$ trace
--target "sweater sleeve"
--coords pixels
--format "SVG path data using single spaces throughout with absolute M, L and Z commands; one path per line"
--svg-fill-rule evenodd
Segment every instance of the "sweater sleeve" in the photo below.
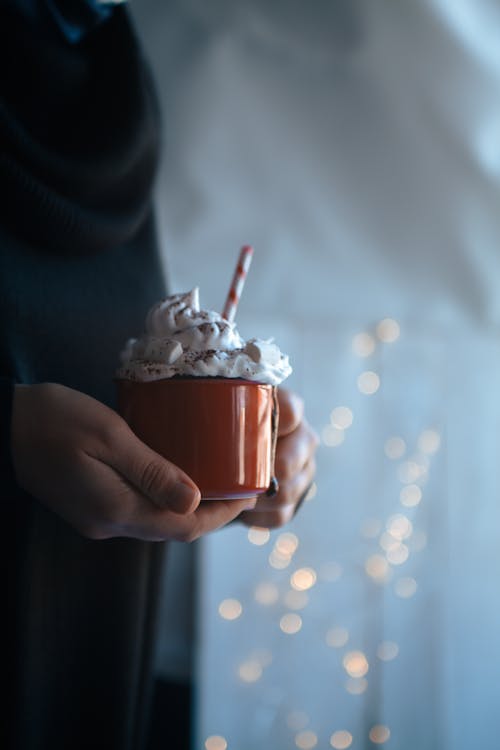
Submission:
M 0 475 L 1 486 L 11 485 L 16 483 L 12 459 L 11 444 L 11 433 L 12 411 L 13 400 L 15 383 L 12 379 L 4 377 L 0 377 Z

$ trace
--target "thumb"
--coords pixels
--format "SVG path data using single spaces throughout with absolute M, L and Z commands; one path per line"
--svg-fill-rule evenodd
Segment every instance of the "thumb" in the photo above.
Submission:
M 129 482 L 161 509 L 168 509 L 180 514 L 187 514 L 193 512 L 199 504 L 201 498 L 199 489 L 186 473 L 176 465 L 165 459 L 142 442 L 132 431 L 127 429 L 126 439 L 114 447 L 115 460 L 113 465 Z

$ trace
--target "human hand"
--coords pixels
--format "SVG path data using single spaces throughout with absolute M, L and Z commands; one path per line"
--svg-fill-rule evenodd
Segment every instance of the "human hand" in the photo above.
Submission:
M 279 422 L 275 466 L 275 471 L 279 484 L 279 491 L 274 497 L 260 496 L 254 508 L 243 512 L 239 518 L 245 525 L 272 528 L 284 525 L 293 517 L 313 480 L 316 468 L 314 455 L 319 442 L 317 435 L 304 418 L 304 403 L 298 395 L 285 389 L 278 389 L 279 413 Z
M 61 385 L 46 383 L 41 385 L 16 386 L 13 407 L 12 432 L 12 449 L 14 469 L 20 486 L 65 520 L 84 536 L 95 540 L 116 537 L 126 537 L 154 541 L 169 539 L 189 542 L 232 521 L 254 501 L 247 500 L 214 501 L 200 504 L 200 492 L 192 480 L 179 468 L 163 458 L 137 438 L 125 422 L 116 412 L 89 396 Z

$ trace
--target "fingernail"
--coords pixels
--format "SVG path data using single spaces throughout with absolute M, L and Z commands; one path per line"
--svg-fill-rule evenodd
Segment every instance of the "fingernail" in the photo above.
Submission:
M 249 502 L 245 507 L 244 510 L 253 510 L 255 507 L 257 503 L 257 499 L 253 499 L 255 500 Z
M 199 501 L 199 490 L 196 488 L 183 482 L 178 482 L 172 487 L 172 491 L 170 497 L 170 506 L 173 511 L 186 512 L 194 505 L 197 500 Z

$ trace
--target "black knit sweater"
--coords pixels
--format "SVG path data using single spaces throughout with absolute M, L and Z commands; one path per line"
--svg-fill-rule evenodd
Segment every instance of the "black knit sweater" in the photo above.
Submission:
M 158 116 L 151 80 L 124 8 L 118 7 L 106 22 L 96 26 L 77 44 L 69 44 L 55 27 L 27 19 L 11 5 L 0 5 L 0 426 L 0 454 L 4 519 L 3 546 L 8 564 L 8 706 L 1 723 L 8 728 L 10 747 L 16 750 L 135 749 L 143 746 L 150 683 L 156 590 L 163 546 L 122 539 L 99 542 L 88 541 L 16 486 L 10 459 L 10 410 L 13 384 L 52 381 L 79 389 L 113 406 L 113 377 L 119 352 L 128 336 L 140 331 L 148 306 L 164 294 L 151 208 L 151 196 L 158 153 Z

